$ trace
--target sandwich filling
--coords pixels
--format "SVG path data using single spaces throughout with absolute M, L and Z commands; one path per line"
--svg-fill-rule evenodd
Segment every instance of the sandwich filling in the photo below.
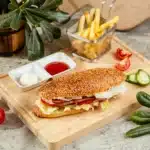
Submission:
M 125 92 L 126 90 L 126 88 L 123 82 L 121 85 L 116 86 L 112 88 L 107 91 L 98 93 L 93 94 L 95 95 L 91 95 L 80 97 L 75 97 L 69 98 L 59 97 L 54 99 L 48 100 L 40 98 L 42 99 L 36 103 L 36 104 L 44 114 L 52 114 L 53 112 L 60 111 L 71 111 L 72 109 L 79 110 L 83 110 L 87 111 L 91 109 L 94 109 L 95 107 L 99 107 L 103 102 L 117 95 Z

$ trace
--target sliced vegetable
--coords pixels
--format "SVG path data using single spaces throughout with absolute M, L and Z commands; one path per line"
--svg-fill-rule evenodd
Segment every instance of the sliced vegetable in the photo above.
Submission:
M 136 115 L 132 115 L 131 118 L 131 120 L 137 124 L 141 124 L 139 125 L 150 123 L 150 118 L 146 118 L 137 116 Z
M 137 84 L 138 83 L 136 79 L 136 74 L 134 72 L 133 74 L 127 75 L 126 81 L 132 83 Z
M 142 91 L 140 92 L 138 92 L 136 96 L 137 99 L 140 104 L 142 105 L 150 108 L 150 95 Z
M 131 64 L 130 61 L 130 59 L 128 57 L 126 58 L 115 65 L 116 69 L 121 70 L 119 71 L 124 71 L 128 70 Z
M 132 56 L 132 53 L 129 52 L 121 49 L 122 48 L 118 48 L 115 54 L 117 59 L 123 60 L 123 58 L 124 60 L 127 56 L 128 58 Z
M 148 85 L 150 82 L 149 74 L 143 70 L 141 69 L 139 69 L 136 75 L 136 79 L 139 84 L 142 85 Z
M 129 137 L 133 138 L 148 134 L 150 134 L 150 124 L 146 124 L 148 125 L 143 125 L 130 130 L 126 133 L 126 136 Z
M 142 111 L 137 111 L 132 114 L 135 116 L 146 118 L 150 118 L 150 112 Z

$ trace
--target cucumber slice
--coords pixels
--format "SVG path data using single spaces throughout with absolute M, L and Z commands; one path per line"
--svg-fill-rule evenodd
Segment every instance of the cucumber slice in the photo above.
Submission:
M 139 84 L 142 85 L 148 85 L 150 82 L 149 74 L 143 70 L 141 69 L 139 69 L 136 75 L 136 79 Z
M 136 74 L 134 73 L 129 75 L 128 74 L 126 81 L 132 83 L 137 84 L 138 83 L 136 79 Z

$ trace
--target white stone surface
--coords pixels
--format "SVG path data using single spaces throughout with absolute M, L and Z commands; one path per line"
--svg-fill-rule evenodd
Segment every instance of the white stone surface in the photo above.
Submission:
M 128 122 L 124 116 L 120 119 L 115 121 L 110 124 L 105 126 L 104 128 L 98 129 L 90 133 L 86 136 L 74 141 L 69 145 L 65 145 L 61 150 L 150 150 L 150 135 L 149 135 L 134 139 L 128 139 L 124 137 L 124 133 L 128 130 L 135 126 L 132 122 Z M 0 125 L 0 150 L 47 150 L 40 142 L 28 129 L 18 118 L 17 116 L 12 113 L 2 101 L 0 101 L 0 107 L 6 108 L 6 116 L 7 118 L 5 124 Z M 117 33 L 118 36 L 134 49 L 141 53 L 145 56 L 150 59 L 150 20 L 144 23 L 144 24 L 129 32 L 123 33 Z M 19 53 L 21 54 L 8 58 L 0 57 L 0 73 L 6 73 L 13 68 L 15 68 L 24 64 L 28 63 L 26 57 L 23 53 Z M 47 46 L 47 54 L 57 49 L 65 47 L 64 45 L 68 46 L 68 43 L 64 44 L 65 41 L 63 37 L 60 41 L 55 42 L 49 46 Z

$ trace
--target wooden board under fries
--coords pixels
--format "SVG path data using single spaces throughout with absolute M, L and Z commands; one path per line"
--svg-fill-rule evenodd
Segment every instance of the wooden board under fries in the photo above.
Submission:
M 131 112 L 139 107 L 135 96 L 138 91 L 143 90 L 150 93 L 150 86 L 144 87 L 142 88 L 138 86 L 133 85 L 126 83 L 128 90 L 124 96 L 121 96 L 116 99 L 111 100 L 109 108 L 106 111 L 102 112 L 99 110 L 78 114 L 76 115 L 53 119 L 42 119 L 35 117 L 31 110 L 34 103 L 38 98 L 38 88 L 25 92 L 21 92 L 13 81 L 7 76 L 1 76 L 0 81 L 0 95 L 4 98 L 8 105 L 21 119 L 28 127 L 40 140 L 42 142 L 47 146 L 48 150 L 54 150 L 58 149 L 63 145 L 68 143 L 86 134 L 91 131 L 104 126 L 114 120 L 115 120 L 128 113 Z M 115 36 L 112 41 L 112 46 L 111 50 L 100 58 L 98 62 L 94 63 L 89 63 L 81 61 L 82 60 L 75 59 L 77 63 L 77 69 L 84 69 L 98 67 L 105 66 L 105 64 L 114 64 L 118 61 L 113 57 L 115 50 L 119 47 L 126 50 L 130 51 L 134 54 L 131 59 L 131 66 L 130 70 L 135 69 L 142 68 L 149 72 L 150 72 L 150 62 L 145 58 L 135 51 L 129 48 L 118 39 Z

